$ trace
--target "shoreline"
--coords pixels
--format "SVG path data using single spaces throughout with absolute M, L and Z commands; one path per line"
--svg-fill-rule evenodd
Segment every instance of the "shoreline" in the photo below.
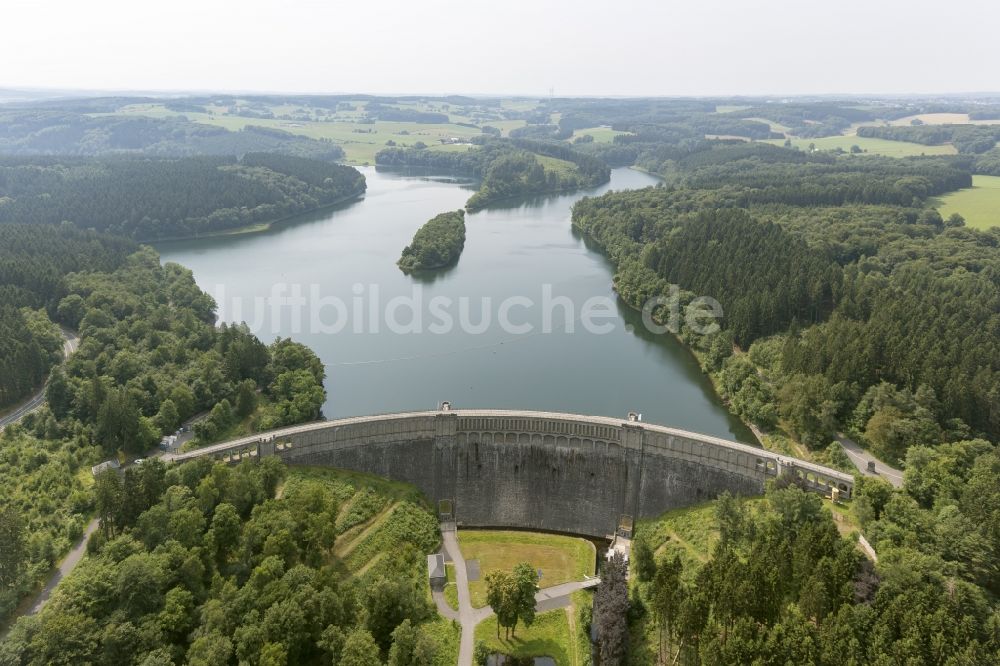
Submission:
M 249 235 L 268 231 L 283 223 L 305 215 L 311 214 L 335 207 L 353 201 L 362 199 L 366 193 L 367 187 L 359 192 L 347 195 L 327 204 L 265 222 L 258 223 L 200 234 L 141 240 L 135 241 L 141 244 L 153 246 L 161 244 L 216 238 Z
M 745 419 L 732 409 L 730 400 L 724 397 L 720 391 L 718 383 L 713 374 L 705 370 L 700 357 L 692 347 L 682 340 L 678 334 L 668 328 L 667 331 L 675 342 L 694 359 L 702 376 L 707 379 L 715 396 L 729 414 L 739 422 L 753 437 L 758 447 L 764 450 L 768 450 L 764 443 L 764 434 L 759 427 Z M 606 251 L 595 239 L 584 231 L 573 227 L 574 231 L 580 234 L 591 242 L 594 249 L 607 261 L 613 269 L 613 277 L 618 268 Z M 641 313 L 642 309 L 621 296 L 612 278 L 612 289 L 618 301 L 625 305 L 628 309 L 636 313 Z M 640 170 L 633 166 L 628 168 Z
M 668 333 L 678 344 L 682 348 L 694 358 L 703 376 L 708 379 L 713 391 L 721 404 L 725 406 L 727 411 L 745 427 L 754 437 L 759 448 L 767 450 L 763 440 L 763 432 L 754 424 L 748 421 L 731 409 L 731 401 L 724 397 L 720 391 L 716 379 L 712 373 L 705 371 L 700 358 L 694 349 L 682 340 L 678 334 L 668 329 Z M 641 312 L 641 308 L 636 307 L 620 295 L 618 291 L 613 287 L 615 295 L 627 307 L 635 312 Z
M 470 197 L 463 208 L 467 213 L 474 214 L 489 209 L 492 205 L 521 199 L 527 200 L 531 198 L 567 194 L 587 189 L 596 189 L 611 182 L 610 172 L 608 178 L 596 184 L 571 186 L 543 192 L 512 194 L 489 200 L 485 204 L 469 207 L 468 202 L 480 192 L 478 188 Z M 433 167 L 410 165 L 380 164 L 376 163 L 372 166 L 388 169 L 418 169 L 436 173 L 441 173 L 459 177 L 469 178 L 480 183 L 483 177 L 458 170 L 444 169 Z M 655 174 L 643 171 L 649 175 L 659 177 Z M 642 171 L 636 167 L 623 167 L 630 168 Z M 612 170 L 617 167 L 610 167 Z
M 542 197 L 572 193 L 586 189 L 595 189 L 610 183 L 611 178 L 610 177 L 597 184 L 591 185 L 576 186 L 551 190 L 544 192 L 532 193 L 514 194 L 490 200 L 485 204 L 470 208 L 467 200 L 465 210 L 472 214 L 488 209 L 494 204 L 512 201 L 518 199 L 527 199 L 535 197 Z

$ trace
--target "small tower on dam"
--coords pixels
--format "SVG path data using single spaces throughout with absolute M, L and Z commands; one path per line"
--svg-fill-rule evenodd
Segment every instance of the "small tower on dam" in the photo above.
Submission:
M 644 422 L 636 411 L 621 418 L 517 410 L 455 409 L 449 401 L 440 402 L 437 410 L 345 418 L 291 427 L 166 457 L 176 462 L 206 456 L 229 462 L 276 454 L 289 464 L 326 465 L 369 473 L 414 484 L 434 503 L 445 499 L 450 521 L 459 526 L 506 527 L 548 530 L 603 537 L 616 532 L 625 517 L 631 522 L 713 498 L 725 491 L 745 496 L 761 494 L 768 479 L 791 473 L 808 490 L 849 498 L 854 488 L 852 475 L 736 442 Z

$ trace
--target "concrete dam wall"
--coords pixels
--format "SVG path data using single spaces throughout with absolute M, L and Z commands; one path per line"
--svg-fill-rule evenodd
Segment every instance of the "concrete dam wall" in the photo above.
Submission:
M 603 537 L 621 529 L 630 530 L 633 519 L 654 517 L 668 510 L 711 499 L 725 491 L 746 496 L 762 493 L 767 479 L 783 474 L 797 475 L 810 490 L 827 493 L 836 488 L 842 497 L 849 497 L 853 488 L 852 475 L 734 442 L 641 422 L 632 415 L 625 419 L 542 412 L 493 410 L 447 410 L 393 414 L 333 420 L 286 428 L 169 457 L 177 462 L 204 456 L 230 461 L 277 454 L 289 464 L 322 465 L 364 472 L 414 484 L 461 526 L 513 527 L 557 531 Z

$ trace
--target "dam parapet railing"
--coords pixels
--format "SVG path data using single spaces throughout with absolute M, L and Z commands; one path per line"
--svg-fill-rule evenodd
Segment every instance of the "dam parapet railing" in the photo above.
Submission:
M 791 474 L 806 489 L 847 499 L 853 493 L 854 477 L 847 473 L 738 442 L 641 421 L 634 413 L 622 418 L 524 410 L 452 409 L 447 402 L 439 410 L 372 415 L 321 421 L 266 432 L 164 457 L 166 461 L 181 462 L 206 457 L 227 462 L 277 455 L 289 464 L 324 465 L 360 471 L 415 484 L 432 500 L 456 504 L 458 525 L 535 527 L 602 536 L 613 532 L 622 519 L 653 517 L 667 510 L 710 499 L 725 491 L 746 496 L 762 493 L 767 479 Z

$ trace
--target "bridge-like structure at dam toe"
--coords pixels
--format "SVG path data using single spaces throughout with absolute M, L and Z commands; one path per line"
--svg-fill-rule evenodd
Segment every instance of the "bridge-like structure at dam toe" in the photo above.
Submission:
M 840 471 L 724 439 L 643 422 L 631 412 L 626 419 L 558 413 L 509 410 L 453 409 L 445 402 L 439 410 L 356 417 L 317 422 L 281 429 L 164 457 L 176 463 L 203 457 L 230 462 L 275 455 L 292 465 L 322 465 L 363 472 L 414 484 L 459 526 L 524 528 L 604 537 L 620 529 L 631 530 L 632 520 L 659 516 L 662 512 L 711 499 L 726 491 L 743 496 L 762 494 L 767 479 L 790 475 L 807 489 L 848 499 L 853 491 L 854 477 Z

